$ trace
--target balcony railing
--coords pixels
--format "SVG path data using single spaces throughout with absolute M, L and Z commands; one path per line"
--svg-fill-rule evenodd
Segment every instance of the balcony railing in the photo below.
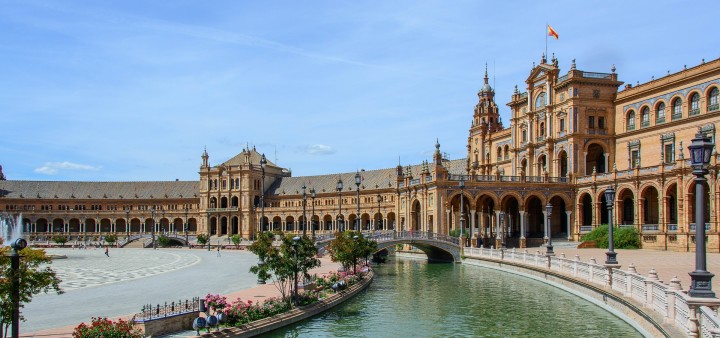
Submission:
M 586 72 L 582 72 L 582 77 L 587 78 L 609 79 L 612 79 L 612 75 L 607 73 Z
M 719 109 L 720 107 L 720 105 L 718 104 L 710 104 L 712 105 L 708 105 L 708 111 L 715 111 Z
M 697 109 L 693 109 L 688 112 L 688 115 L 691 116 L 698 115 L 700 112 L 699 108 L 695 108 Z
M 656 119 L 656 123 L 658 124 L 666 122 L 665 121 L 665 117 L 663 116 L 664 117 L 659 117 Z
M 643 224 L 642 226 L 642 230 L 645 231 L 659 231 L 659 225 L 657 224 Z
M 583 225 L 581 226 L 580 227 L 580 232 L 588 232 L 592 231 L 592 226 L 590 225 Z
M 228 208 L 208 208 L 207 211 L 210 212 L 224 212 L 233 211 L 237 211 L 240 209 L 237 207 L 230 207 Z
M 648 127 L 650 126 L 650 122 L 648 121 L 644 121 L 641 123 L 641 127 L 643 128 Z
M 678 231 L 678 225 L 676 224 L 668 224 L 667 227 L 667 231 Z
M 587 134 L 594 135 L 605 135 L 607 134 L 607 130 L 606 129 L 602 129 L 590 128 L 588 129 L 587 130 Z
M 568 74 L 564 75 L 559 77 L 558 76 L 557 83 L 561 83 L 566 80 L 568 79 Z
M 682 113 L 673 113 L 672 115 L 672 119 L 673 121 L 678 120 L 682 118 Z
M 691 224 L 690 225 L 690 231 L 694 232 L 696 229 L 696 225 L 697 224 L 693 223 Z M 705 223 L 705 231 L 709 231 L 710 229 L 710 223 Z
M 545 140 L 545 136 L 538 136 L 536 139 L 537 142 L 543 142 Z
M 410 180 L 409 185 L 412 186 L 420 184 L 420 179 L 418 178 L 419 179 L 414 179 Z
M 635 129 L 635 125 L 633 124 L 628 124 L 627 127 L 627 131 L 631 131 Z

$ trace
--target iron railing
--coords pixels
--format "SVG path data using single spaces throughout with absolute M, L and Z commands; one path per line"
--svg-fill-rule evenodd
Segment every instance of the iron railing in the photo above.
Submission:
M 189 313 L 200 311 L 200 297 L 195 297 L 189 300 L 187 299 L 183 301 L 179 300 L 176 302 L 167 303 L 166 301 L 163 305 L 159 304 L 154 306 L 151 304 L 147 304 L 143 306 L 140 312 L 135 315 L 136 320 L 143 321 Z

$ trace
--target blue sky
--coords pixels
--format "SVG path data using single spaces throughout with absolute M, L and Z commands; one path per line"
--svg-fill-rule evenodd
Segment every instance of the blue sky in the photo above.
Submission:
M 467 134 L 486 62 L 506 126 L 510 112 L 506 105 L 516 84 L 522 89 L 534 61 L 538 63 L 545 46 L 545 24 L 550 22 L 561 38 L 549 41 L 549 52 L 556 54 L 563 74 L 575 58 L 579 69 L 607 73 L 615 63 L 620 80 L 634 84 L 720 57 L 714 24 L 720 1 L 564 1 L 542 2 L 481 1 L 106 1 L 3 1 L 0 13 L 0 118 L 1 122 L 0 163 L 9 179 L 103 181 L 196 180 L 204 146 L 212 164 L 222 163 L 250 144 L 298 176 L 392 167 L 431 159 L 436 137 L 451 159 L 465 157 Z

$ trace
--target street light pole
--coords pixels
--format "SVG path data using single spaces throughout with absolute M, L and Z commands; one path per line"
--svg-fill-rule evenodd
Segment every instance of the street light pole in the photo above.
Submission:
M 265 195 L 265 170 L 267 163 L 266 157 L 265 157 L 264 153 L 263 153 L 260 160 L 261 172 L 261 206 L 261 210 L 260 231 L 265 231 L 264 221 Z
M 353 237 L 353 251 L 352 249 L 353 257 L 353 274 L 357 275 L 356 268 L 356 263 L 357 259 L 356 255 L 358 238 L 360 238 L 356 235 L 354 236 Z
M 551 215 L 553 207 L 551 203 L 548 201 L 546 205 L 546 212 L 547 216 L 546 227 L 547 231 L 548 241 L 546 248 L 546 256 L 554 256 L 555 254 L 553 250 L 551 228 L 550 221 L 551 223 Z
M 382 196 L 379 192 L 377 195 L 378 211 L 378 219 L 375 228 L 375 230 L 381 230 L 381 223 L 380 204 Z
M 185 234 L 186 244 L 190 245 L 189 244 L 188 239 L 188 210 L 187 205 L 184 210 L 185 214 L 184 224 L 183 229 Z
M 126 226 L 127 238 L 129 241 L 130 235 L 130 227 L 129 216 L 130 208 L 128 207 L 125 208 L 126 214 Z
M 304 238 L 306 235 L 307 222 L 306 215 L 306 199 L 307 201 L 306 187 L 304 183 L 301 189 L 302 189 L 302 199 L 303 213 L 303 217 L 302 228 L 303 226 L 302 232 Z
M 316 196 L 316 192 L 314 188 L 310 188 L 311 197 L 312 209 L 311 222 L 310 220 L 311 228 L 311 236 L 314 242 L 315 238 L 315 229 L 314 218 L 315 214 L 314 209 L 315 203 L 314 205 L 314 200 Z
M 342 199 L 341 194 L 343 187 L 343 183 L 340 177 L 338 177 L 337 186 L 337 190 L 339 195 L 338 200 L 339 209 L 339 213 L 337 218 L 338 228 L 341 233 L 344 232 L 343 226 L 342 215 Z
M 696 263 L 695 271 L 688 273 L 691 277 L 691 285 L 688 293 L 691 297 L 710 298 L 714 298 L 715 294 L 712 290 L 711 280 L 715 275 L 707 271 L 706 264 L 705 229 L 705 206 L 704 202 L 706 178 L 711 157 L 715 145 L 710 138 L 705 136 L 700 129 L 699 129 L 689 148 L 691 157 L 692 172 L 695 176 L 695 221 Z
M 11 338 L 19 338 L 20 308 L 20 257 L 19 252 L 27 246 L 27 242 L 23 238 L 19 238 L 11 243 L 12 252 L 8 254 L 11 261 L 12 285 L 11 295 L 12 309 Z
M 360 224 L 361 219 L 360 212 L 360 191 L 361 177 L 358 169 L 355 176 L 355 180 L 357 191 L 357 210 L 356 225 L 355 230 L 360 232 L 361 228 Z
M 617 265 L 618 263 L 616 257 L 617 253 L 614 251 L 614 246 L 613 233 L 614 229 L 613 218 L 613 211 L 615 195 L 615 191 L 612 186 L 609 186 L 604 193 L 606 200 L 606 205 L 608 213 L 608 251 L 606 254 L 606 258 L 605 265 Z
M 299 305 L 298 296 L 298 250 L 297 248 L 300 237 L 296 236 L 294 237 L 293 238 L 293 244 L 295 259 L 294 280 L 294 302 L 296 307 Z
M 155 210 L 154 206 L 152 207 L 151 208 L 151 212 L 152 226 L 151 230 L 152 240 L 152 245 L 154 251 L 156 249 L 155 238 L 155 227 L 156 223 L 154 218 L 154 214 Z
M 461 246 L 462 244 L 463 248 L 465 246 L 465 242 L 463 238 L 464 234 L 464 226 L 465 222 L 464 213 L 464 197 L 465 179 L 464 175 L 461 175 L 460 181 L 459 185 L 460 185 L 461 192 L 460 201 L 460 239 L 462 242 Z

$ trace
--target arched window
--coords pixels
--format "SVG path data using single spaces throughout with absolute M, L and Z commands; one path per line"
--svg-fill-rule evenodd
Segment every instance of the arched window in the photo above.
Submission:
M 689 116 L 697 115 L 700 111 L 699 107 L 700 103 L 700 95 L 697 93 L 693 93 L 690 98 Z
M 539 133 L 541 137 L 545 135 L 545 125 L 544 123 L 540 123 L 539 129 Z
M 626 130 L 629 131 L 634 130 L 635 128 L 635 115 L 634 111 L 630 110 L 627 114 L 626 123 Z
M 682 101 L 679 97 L 678 99 L 675 99 L 672 103 L 672 120 L 676 120 L 682 118 Z
M 503 148 L 499 147 L 497 149 L 497 160 L 501 160 L 502 158 L 502 149 Z
M 649 108 L 648 107 L 644 107 L 641 111 L 641 127 L 648 127 L 650 124 Z
M 656 109 L 656 123 L 661 123 L 665 122 L 665 105 L 662 101 L 661 103 L 659 103 Z
M 720 92 L 717 87 L 715 87 L 710 91 L 708 101 L 708 111 L 713 111 L 718 110 L 718 100 L 719 92 Z
M 509 159 L 509 145 L 505 145 L 504 150 L 504 158 L 505 160 Z
M 535 103 L 535 108 L 538 109 L 539 109 L 545 106 L 546 104 L 545 96 L 545 92 L 541 92 L 537 97 Z

